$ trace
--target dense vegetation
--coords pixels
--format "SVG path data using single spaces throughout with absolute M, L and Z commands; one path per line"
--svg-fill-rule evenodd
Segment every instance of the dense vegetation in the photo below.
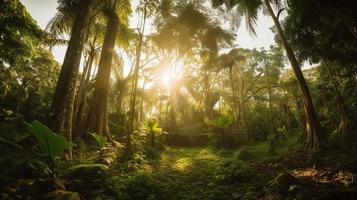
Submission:
M 143 0 L 134 8 L 129 0 L 58 0 L 58 10 L 43 31 L 19 0 L 0 0 L 0 152 L 0 199 L 125 199 L 129 200 L 180 199 L 357 199 L 357 134 L 357 3 L 353 0 L 237 0 L 233 1 L 215 0 L 209 1 Z M 275 35 L 276 43 L 268 49 L 243 49 L 236 42 L 238 28 L 246 28 L 254 38 L 259 14 L 267 15 L 275 24 L 271 29 Z M 60 65 L 51 54 L 54 46 L 66 46 L 64 61 Z M 132 15 L 136 16 L 137 26 L 131 25 Z M 243 19 L 248 27 L 239 27 Z

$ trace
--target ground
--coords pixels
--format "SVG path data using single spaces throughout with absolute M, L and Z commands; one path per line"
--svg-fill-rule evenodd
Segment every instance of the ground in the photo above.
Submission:
M 213 199 L 307 199 L 357 199 L 356 186 L 354 182 L 355 174 L 349 171 L 327 163 L 314 161 L 307 156 L 306 152 L 293 148 L 297 138 L 294 137 L 289 139 L 284 145 L 277 148 L 275 157 L 268 154 L 268 143 L 264 142 L 242 147 L 236 151 L 230 150 L 216 150 L 209 147 L 193 148 L 178 148 L 172 147 L 163 152 L 160 159 L 153 163 L 152 177 L 158 182 L 165 199 Z
M 275 154 L 269 153 L 270 146 L 268 142 L 257 142 L 248 144 L 237 149 L 224 150 L 211 147 L 190 148 L 186 147 L 167 147 L 162 151 L 157 151 L 149 156 L 138 155 L 133 161 L 123 162 L 117 157 L 111 162 L 103 158 L 115 155 L 111 149 L 100 154 L 95 150 L 85 150 L 88 154 L 76 152 L 81 157 L 75 157 L 79 164 L 66 162 L 57 169 L 56 185 L 63 191 L 74 191 L 65 195 L 76 195 L 83 199 L 158 200 L 203 200 L 266 199 L 344 199 L 348 200 L 357 199 L 356 171 L 357 161 L 354 155 L 339 154 L 335 151 L 309 155 L 300 149 L 298 137 L 288 137 L 283 143 L 276 145 Z M 22 167 L 11 173 L 15 174 L 0 195 L 5 199 L 22 199 L 22 197 L 30 197 L 27 199 L 36 199 L 51 194 L 54 198 L 47 199 L 58 199 L 60 194 L 52 192 L 54 187 L 49 187 L 51 182 L 43 176 L 39 178 L 37 174 L 23 174 L 27 168 Z M 23 152 L 14 155 L 23 156 Z M 16 168 L 4 168 L 11 170 Z M 99 157 L 102 161 L 95 159 Z M 33 161 L 33 157 L 28 158 Z

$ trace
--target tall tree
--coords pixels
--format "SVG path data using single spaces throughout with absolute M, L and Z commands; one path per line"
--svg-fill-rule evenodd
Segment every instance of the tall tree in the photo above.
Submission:
M 126 0 L 107 0 L 99 3 L 102 11 L 107 21 L 105 34 L 99 63 L 98 68 L 98 72 L 96 76 L 95 86 L 93 96 L 91 100 L 89 111 L 86 121 L 85 130 L 91 131 L 100 134 L 108 134 L 107 123 L 107 102 L 109 91 L 110 77 L 115 44 L 117 39 L 118 32 L 121 23 L 124 27 L 127 22 L 130 11 L 131 13 L 130 2 Z
M 58 81 L 52 103 L 50 115 L 53 131 L 61 134 L 65 133 L 68 141 L 72 141 L 72 125 L 73 109 L 75 90 L 76 80 L 79 68 L 80 61 L 87 28 L 90 14 L 91 0 L 81 0 L 76 4 L 72 6 L 73 1 L 59 1 L 60 4 L 59 9 L 60 12 L 64 10 L 69 9 L 75 13 L 75 18 L 71 30 L 71 37 L 69 41 Z
M 136 49 L 136 55 L 134 71 L 133 76 L 132 91 L 130 100 L 129 121 L 128 128 L 128 132 L 126 144 L 126 151 L 130 153 L 132 150 L 132 135 L 134 131 L 135 110 L 136 104 L 137 91 L 137 87 L 139 76 L 140 60 L 142 48 L 143 38 L 143 34 L 144 34 L 147 16 L 147 3 L 145 0 L 144 4 L 143 13 L 140 26 L 139 29 L 139 34 L 138 43 Z
M 310 151 L 318 149 L 321 130 L 320 125 L 307 83 L 306 82 L 298 61 L 287 39 L 279 21 L 279 16 L 283 9 L 282 8 L 283 2 L 280 0 L 241 0 L 233 2 L 229 1 L 223 1 L 213 0 L 213 6 L 217 7 L 224 4 L 229 8 L 233 8 L 237 6 L 238 11 L 244 15 L 247 23 L 248 28 L 254 35 L 255 33 L 254 26 L 256 25 L 257 17 L 260 10 L 266 8 L 267 12 L 273 20 L 279 35 L 279 37 L 282 43 L 298 83 L 301 93 L 302 99 L 304 103 L 304 110 L 306 118 L 307 141 L 306 145 L 306 149 Z M 278 9 L 278 14 L 274 12 L 272 5 Z

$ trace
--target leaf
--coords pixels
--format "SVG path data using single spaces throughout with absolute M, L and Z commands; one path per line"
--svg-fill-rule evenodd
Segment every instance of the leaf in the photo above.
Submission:
M 92 135 L 96 141 L 99 147 L 102 148 L 106 146 L 107 142 L 107 138 L 98 134 L 94 133 L 90 133 L 90 135 Z
M 48 127 L 37 121 L 33 121 L 31 124 L 27 124 L 27 125 L 29 129 L 36 139 L 40 147 L 41 151 L 49 155 L 52 159 L 58 156 L 62 156 L 64 150 L 71 148 L 72 144 L 67 141 L 65 137 L 59 135 L 51 131 Z

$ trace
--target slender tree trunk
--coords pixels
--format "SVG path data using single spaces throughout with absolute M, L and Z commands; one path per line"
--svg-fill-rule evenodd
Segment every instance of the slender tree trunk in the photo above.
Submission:
M 238 109 L 235 91 L 233 79 L 232 68 L 232 66 L 229 70 L 230 82 L 231 82 L 232 98 L 233 98 L 234 116 L 235 120 L 238 120 L 238 115 L 237 113 Z
M 333 88 L 333 92 L 336 98 L 336 101 L 338 105 L 339 110 L 341 115 L 341 119 L 339 127 L 339 133 L 344 133 L 344 130 L 347 129 L 347 128 L 349 124 L 349 117 L 347 113 L 347 108 L 345 103 L 342 97 L 338 87 L 338 83 L 334 77 L 333 76 L 328 66 L 327 67 L 327 63 L 324 59 L 323 61 L 324 65 L 329 78 Z
M 89 118 L 87 122 L 85 130 L 91 131 L 101 135 L 106 135 L 106 118 L 107 102 L 109 90 L 110 79 L 112 60 L 117 35 L 119 27 L 119 21 L 118 16 L 114 13 L 110 13 L 108 17 L 106 32 L 102 48 L 101 55 L 98 67 L 98 72 L 96 78 L 96 82 L 94 91 L 93 96 L 91 100 Z
M 242 127 L 245 128 L 246 128 L 246 119 L 245 112 L 244 89 L 244 83 L 243 70 L 241 65 L 238 70 L 239 76 L 238 80 L 239 82 L 238 86 L 239 96 L 239 114 L 238 118 L 241 123 Z
M 83 46 L 87 29 L 90 12 L 90 6 L 91 0 L 80 0 L 80 7 L 76 15 L 75 20 L 73 24 L 71 37 L 69 42 L 56 88 L 51 107 L 50 117 L 52 130 L 60 134 L 66 134 L 66 138 L 70 143 L 72 140 L 72 127 L 73 107 L 75 90 L 76 80 L 79 68 Z M 69 159 L 72 159 L 72 154 L 71 149 L 67 154 Z
M 145 83 L 146 85 L 145 80 L 145 79 L 144 77 L 143 83 L 141 95 L 141 103 L 140 107 L 141 105 L 140 112 L 140 120 L 138 121 L 143 122 L 145 117 L 144 110 L 144 95 Z
M 269 115 L 271 122 L 271 135 L 272 133 L 275 137 L 277 135 L 276 132 L 275 122 L 274 119 L 273 115 L 272 102 L 271 98 L 272 94 L 272 90 L 271 86 L 270 75 L 268 70 L 268 66 L 267 65 L 266 60 L 264 60 L 264 65 L 266 74 L 268 81 L 268 97 L 269 111 Z
M 80 121 L 82 116 L 80 115 L 82 106 L 83 104 L 84 96 L 86 95 L 87 77 L 91 70 L 93 58 L 92 52 L 90 52 L 87 59 L 82 75 L 78 91 L 77 97 L 75 100 L 74 112 L 73 121 L 74 125 L 75 125 Z
M 321 136 L 321 129 L 315 109 L 311 96 L 309 89 L 307 85 L 299 64 L 291 47 L 288 42 L 278 19 L 275 15 L 273 10 L 270 4 L 269 0 L 264 0 L 269 13 L 272 18 L 277 29 L 281 40 L 285 49 L 287 55 L 296 77 L 298 84 L 300 88 L 304 104 L 304 109 L 306 117 L 307 138 L 307 142 L 305 148 L 310 151 L 316 150 L 319 146 L 319 140 Z
M 132 139 L 132 135 L 134 131 L 134 126 L 135 110 L 137 91 L 138 77 L 139 75 L 140 61 L 142 44 L 144 31 L 145 30 L 146 16 L 146 5 L 145 3 L 144 10 L 143 21 L 139 35 L 139 40 L 136 53 L 136 57 L 134 73 L 133 77 L 132 92 L 130 103 L 130 110 L 129 119 L 128 134 L 126 144 L 126 149 L 127 153 L 131 153 L 132 148 L 131 147 Z

